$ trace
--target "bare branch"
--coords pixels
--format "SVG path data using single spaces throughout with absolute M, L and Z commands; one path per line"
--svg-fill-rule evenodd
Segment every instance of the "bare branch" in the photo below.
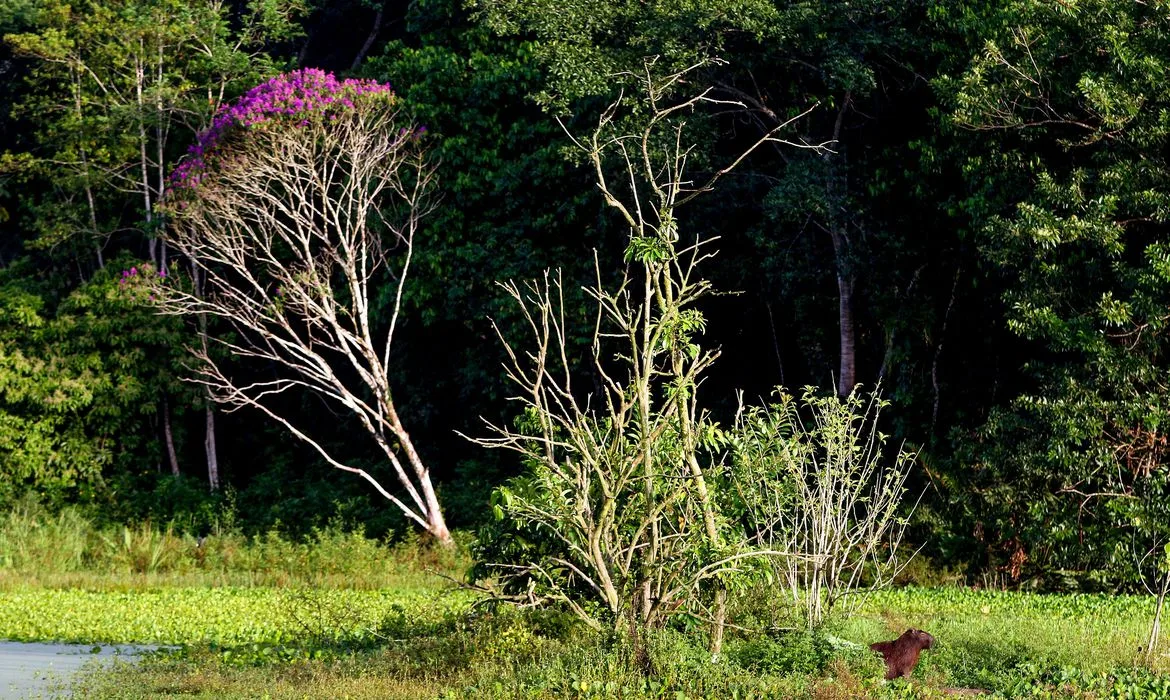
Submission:
M 180 191 L 170 205 L 172 216 L 166 242 L 192 261 L 205 282 L 199 295 L 169 280 L 156 286 L 161 312 L 226 320 L 239 338 L 217 338 L 217 344 L 236 359 L 261 361 L 277 370 L 277 378 L 249 383 L 237 381 L 218 354 L 198 351 L 199 381 L 225 406 L 257 408 L 311 446 L 334 468 L 360 475 L 397 508 L 443 542 L 451 541 L 428 472 L 399 416 L 392 395 L 388 365 L 420 222 L 429 209 L 433 169 L 426 163 L 413 128 L 404 122 L 391 102 L 369 100 L 324 119 L 251 130 L 202 175 L 198 186 Z M 291 389 L 307 389 L 341 406 L 357 420 L 387 459 L 409 503 L 391 493 L 366 471 L 343 463 L 288 419 L 276 397 Z M 371 304 L 379 285 L 393 284 L 393 304 L 389 317 L 378 327 Z

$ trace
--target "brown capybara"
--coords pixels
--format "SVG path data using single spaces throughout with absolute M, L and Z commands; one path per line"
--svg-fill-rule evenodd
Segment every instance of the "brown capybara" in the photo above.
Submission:
M 908 677 L 918 662 L 921 651 L 933 647 L 934 637 L 925 631 L 910 628 L 895 640 L 871 644 L 870 648 L 883 656 L 887 668 L 886 679 L 891 680 L 901 677 Z

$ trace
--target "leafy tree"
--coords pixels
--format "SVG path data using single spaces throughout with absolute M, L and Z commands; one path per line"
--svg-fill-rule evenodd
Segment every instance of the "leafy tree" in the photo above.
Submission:
M 620 73 L 654 54 L 667 66 L 677 69 L 713 55 L 731 60 L 727 65 L 712 62 L 703 77 L 722 96 L 743 106 L 711 124 L 719 134 L 705 155 L 733 148 L 744 132 L 762 133 L 801 113 L 797 131 L 807 143 L 830 146 L 819 153 L 774 151 L 769 159 L 759 159 L 740 177 L 742 192 L 713 205 L 710 219 L 751 231 L 753 249 L 736 263 L 764 265 L 764 274 L 752 279 L 770 315 L 776 294 L 803 295 L 794 305 L 810 307 L 800 341 L 820 344 L 830 307 L 837 328 L 832 329 L 838 394 L 846 396 L 857 381 L 891 372 L 897 325 L 886 309 L 907 304 L 917 277 L 928 264 L 917 251 L 929 242 L 905 239 L 922 226 L 920 210 L 883 206 L 899 187 L 894 174 L 912 178 L 901 143 L 889 149 L 871 144 L 883 120 L 892 118 L 890 104 L 926 87 L 913 74 L 914 65 L 928 51 L 912 30 L 923 14 L 917 4 L 891 6 L 883 2 L 703 2 L 690 4 L 623 2 L 528 3 L 489 0 L 481 3 L 489 24 L 501 32 L 529 31 L 537 37 L 534 51 L 551 73 L 547 87 L 536 94 L 537 100 L 556 109 L 579 109 L 588 98 L 613 94 L 624 86 Z M 901 298 L 894 305 L 882 302 L 891 286 Z M 835 289 L 826 293 L 822 277 L 827 272 Z M 858 362 L 867 361 L 873 368 L 858 375 Z M 859 328 L 865 321 L 880 326 L 875 332 Z M 857 345 L 866 342 L 874 348 L 865 353 Z M 750 203 L 765 200 L 763 209 Z
M 483 415 L 496 418 L 509 414 L 505 377 L 496 355 L 483 349 L 493 335 L 493 320 L 511 337 L 523 331 L 523 319 L 493 280 L 533 278 L 553 265 L 562 268 L 571 305 L 585 302 L 579 287 L 593 279 L 592 249 L 601 249 L 607 277 L 619 273 L 623 234 L 599 214 L 604 204 L 591 186 L 586 166 L 566 159 L 563 132 L 527 96 L 542 87 L 542 71 L 527 37 L 499 37 L 470 18 L 457 0 L 430 0 L 412 4 L 405 21 L 408 37 L 388 43 L 383 54 L 370 57 L 363 65 L 362 74 L 394 85 L 405 110 L 428 129 L 428 145 L 435 163 L 435 207 L 419 231 L 412 283 L 406 291 L 403 330 L 391 362 L 404 383 L 400 396 L 431 467 L 446 481 L 459 486 L 442 494 L 448 505 L 458 498 L 463 507 L 449 506 L 452 518 L 482 519 L 490 488 L 515 471 L 512 462 L 487 455 L 465 441 L 451 439 L 451 429 L 473 432 Z
M 169 270 L 167 247 L 156 237 L 162 223 L 156 208 L 166 186 L 165 177 L 194 132 L 206 125 L 224 101 L 276 68 L 263 50 L 269 43 L 284 41 L 298 32 L 295 21 L 305 9 L 298 0 L 263 0 L 236 15 L 228 5 L 180 0 L 125 0 L 71 4 L 48 0 L 37 4 L 31 27 L 3 38 L 14 54 L 30 61 L 26 91 L 14 111 L 31 123 L 33 136 L 19 144 L 22 150 L 10 155 L 8 171 L 19 170 L 30 194 L 23 198 L 23 217 L 32 235 L 25 244 L 42 257 L 76 270 L 80 283 L 105 266 L 108 247 L 148 256 L 155 269 Z M 205 408 L 205 452 L 211 489 L 219 486 L 218 452 L 215 441 L 215 416 L 208 401 Z M 157 405 L 163 423 L 170 426 L 172 397 L 161 395 Z M 175 450 L 168 450 L 173 473 L 179 470 Z
M 27 280 L 36 278 L 25 265 L 15 265 L 0 273 L 0 450 L 1 499 L 30 488 L 56 499 L 96 493 L 114 468 L 118 472 L 152 471 L 163 461 L 162 449 L 175 450 L 170 424 L 158 425 L 155 407 L 160 395 L 184 395 L 177 378 L 182 342 L 182 325 L 156 315 L 147 297 L 146 278 L 158 273 L 148 265 L 138 267 L 123 258 L 130 267 L 118 273 L 112 265 L 69 295 L 59 306 L 53 309 Z
M 97 267 L 103 266 L 103 251 L 110 237 L 131 227 L 148 237 L 151 260 L 165 270 L 167 252 L 156 244 L 156 207 L 165 185 L 165 176 L 178 154 L 174 140 L 201 129 L 226 99 L 275 68 L 260 50 L 268 36 L 291 32 L 290 17 L 272 13 L 274 3 L 257 4 L 243 20 L 243 26 L 233 29 L 226 6 L 180 0 L 121 0 L 77 5 L 49 1 L 40 6 L 35 30 L 4 37 L 16 54 L 34 58 L 38 62 L 29 78 L 33 87 L 20 108 L 39 123 L 35 162 L 54 189 L 53 196 L 34 211 L 39 245 L 53 247 L 81 238 L 82 247 L 91 247 Z M 128 217 L 117 210 L 126 197 L 139 200 Z M 61 206 L 62 201 L 76 201 L 76 206 Z
M 963 73 L 944 83 L 953 96 L 954 121 L 979 136 L 984 148 L 965 162 L 976 189 L 1023 193 L 1008 207 L 987 212 L 980 253 L 1011 281 L 1004 295 L 1010 329 L 1033 345 L 1025 370 L 1033 381 L 1009 406 L 996 410 L 964 453 L 970 465 L 965 474 L 966 507 L 993 555 L 1014 574 L 1060 568 L 1124 570 L 1131 567 L 1125 533 L 1130 526 L 1148 532 L 1157 519 L 1148 517 L 1149 505 L 1165 501 L 1169 393 L 1164 380 L 1170 279 L 1170 251 L 1166 239 L 1170 214 L 1167 120 L 1170 20 L 1165 3 L 1121 4 L 1093 0 L 1073 4 L 1008 2 L 985 15 L 985 45 Z

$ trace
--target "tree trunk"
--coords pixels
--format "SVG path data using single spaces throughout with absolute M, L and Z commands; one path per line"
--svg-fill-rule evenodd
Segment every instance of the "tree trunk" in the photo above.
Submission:
M 855 329 L 852 297 L 854 286 L 854 277 L 848 270 L 849 262 L 845 259 L 847 244 L 844 235 L 838 231 L 831 231 L 836 263 L 836 274 L 839 297 L 839 326 L 840 360 L 838 382 L 838 395 L 843 398 L 851 394 L 856 384 Z
M 173 438 L 171 419 L 171 413 L 169 407 L 169 402 L 164 395 L 162 408 L 163 418 L 164 434 L 168 457 L 172 475 L 176 477 L 180 476 L 180 471 L 179 464 Z
M 385 2 L 377 8 L 373 25 L 364 43 L 361 47 L 350 67 L 350 71 L 356 71 L 360 66 L 366 56 L 373 45 L 382 26 L 384 16 Z
M 933 438 L 937 423 L 941 398 L 940 384 L 938 378 L 938 369 L 949 318 L 955 302 L 961 267 L 957 267 L 952 289 L 939 334 L 939 338 L 934 355 L 931 370 L 931 380 L 934 397 L 930 427 L 927 436 Z
M 453 541 L 448 529 L 427 468 L 413 444 L 412 439 L 402 423 L 395 406 L 388 395 L 383 400 L 384 409 L 392 432 L 411 466 L 420 489 L 425 510 L 426 528 L 428 532 L 444 545 L 452 545 Z M 405 478 L 404 474 L 399 478 Z
M 205 438 L 204 442 L 208 473 L 209 487 L 211 491 L 219 491 L 220 481 L 215 434 L 215 419 L 213 399 L 208 387 L 206 396 L 205 421 Z M 199 319 L 199 334 L 202 351 L 206 357 L 208 351 L 207 328 L 207 316 L 200 314 Z M 202 298 L 203 290 L 203 278 L 197 265 L 192 260 L 192 267 L 194 290 L 196 296 Z
M 98 268 L 104 269 L 103 245 L 101 240 L 96 215 L 96 204 L 90 177 L 90 170 L 87 153 L 83 139 L 79 139 L 78 146 L 78 151 L 82 168 L 82 175 L 85 183 L 84 187 L 87 203 L 91 230 L 90 234 L 93 240 Z M 79 124 L 82 123 L 83 113 L 80 92 L 79 80 L 74 69 L 70 71 L 73 82 L 75 116 Z
M 838 395 L 843 398 L 851 394 L 856 384 L 855 349 L 855 330 L 852 297 L 855 277 L 851 270 L 852 262 L 849 258 L 846 211 L 848 204 L 845 194 L 848 185 L 843 174 L 839 180 L 834 167 L 830 166 L 827 197 L 831 213 L 826 225 L 826 231 L 831 237 L 834 253 L 839 299 L 839 327 L 840 361 L 838 377 Z M 846 91 L 834 124 L 832 141 L 839 152 L 827 154 L 825 158 L 844 158 L 844 150 L 839 143 L 845 115 L 851 104 L 851 92 Z
M 779 384 L 782 386 L 786 384 L 782 353 L 776 328 L 771 301 L 765 301 L 765 307 L 767 311 L 775 355 L 777 360 L 777 366 L 779 374 Z
M 714 611 L 714 618 L 712 626 L 712 638 L 710 647 L 710 651 L 713 656 L 718 656 L 721 652 L 726 624 L 726 612 L 727 592 L 726 588 L 720 587 L 716 592 L 715 596 Z
M 214 408 L 209 398 L 205 411 L 206 417 L 205 449 L 207 460 L 209 485 L 210 491 L 218 491 L 220 487 L 220 478 L 218 464 L 215 431 L 215 419 Z
M 447 527 L 434 490 L 429 477 L 429 471 L 426 471 L 421 480 L 421 485 L 427 508 L 426 516 L 428 532 L 442 544 L 448 546 L 453 545 L 453 540 Z
M 1170 570 L 1163 577 L 1161 586 L 1156 599 L 1156 606 L 1154 619 L 1151 627 L 1150 634 L 1145 651 L 1145 660 L 1148 664 L 1152 665 L 1159 641 L 1162 617 L 1165 602 L 1168 592 L 1170 592 Z
M 136 95 L 138 110 L 138 135 L 139 143 L 140 175 L 144 208 L 144 212 L 149 238 L 148 244 L 150 260 L 157 265 L 157 240 L 152 235 L 153 212 L 152 191 L 149 183 L 150 171 L 147 153 L 148 143 L 146 127 L 144 120 L 144 96 L 145 68 L 143 64 L 143 47 L 141 39 L 139 43 L 140 53 L 135 59 L 136 73 Z

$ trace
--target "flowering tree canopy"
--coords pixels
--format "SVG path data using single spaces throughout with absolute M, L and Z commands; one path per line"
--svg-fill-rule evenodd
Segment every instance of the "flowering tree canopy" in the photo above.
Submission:
M 232 409 L 247 406 L 261 410 L 317 450 L 333 467 L 361 475 L 413 520 L 443 542 L 450 540 L 429 475 L 395 409 L 387 366 L 413 250 L 414 235 L 427 207 L 432 170 L 424 162 L 420 130 L 404 121 L 390 86 L 365 80 L 341 80 L 316 69 L 280 75 L 250 91 L 213 121 L 171 176 L 166 209 L 170 215 L 166 238 L 194 264 L 194 290 L 160 281 L 157 297 L 165 312 L 223 319 L 235 332 L 216 341 L 237 358 L 256 360 L 279 369 L 276 376 L 241 384 L 206 347 L 197 350 L 200 381 L 215 399 Z M 341 462 L 284 412 L 280 393 L 307 388 L 337 403 L 354 415 L 387 458 L 406 497 L 390 492 L 369 472 Z M 369 301 L 389 285 L 393 304 L 389 318 L 373 318 Z
M 359 79 L 338 80 L 333 74 L 317 69 L 304 69 L 274 77 L 252 89 L 222 111 L 214 118 L 211 126 L 197 135 L 196 142 L 188 148 L 188 157 L 171 172 L 167 194 L 172 200 L 179 194 L 197 187 L 208 170 L 214 168 L 225 151 L 230 152 L 233 137 L 239 139 L 241 131 L 269 128 L 307 127 L 322 120 L 335 121 L 342 115 L 354 113 L 360 103 L 380 102 L 391 107 L 397 99 L 390 85 L 371 80 Z

